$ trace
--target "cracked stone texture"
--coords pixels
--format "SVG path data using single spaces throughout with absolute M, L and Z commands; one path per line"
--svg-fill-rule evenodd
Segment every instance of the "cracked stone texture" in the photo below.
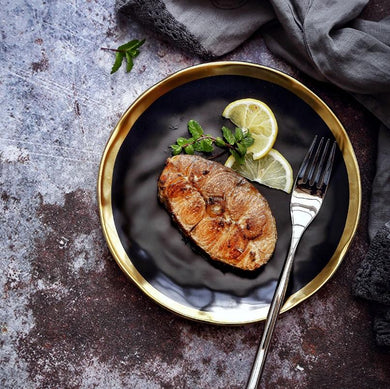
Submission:
M 171 46 L 155 34 L 134 23 L 126 23 L 114 14 L 112 0 L 41 1 L 5 0 L 1 5 L 0 108 L 1 137 L 0 148 L 0 235 L 1 239 L 0 286 L 2 290 L 0 316 L 1 339 L 0 360 L 0 388 L 240 388 L 245 385 L 264 323 L 235 327 L 221 327 L 187 321 L 168 312 L 151 301 L 123 275 L 109 253 L 100 228 L 96 198 L 96 186 L 98 167 L 105 144 L 119 117 L 140 93 L 170 73 L 201 61 Z M 390 356 L 375 346 L 371 330 L 372 318 L 367 304 L 351 297 L 351 280 L 368 247 L 367 223 L 369 199 L 375 166 L 377 121 L 347 94 L 336 88 L 315 82 L 270 53 L 258 33 L 249 41 L 222 59 L 250 61 L 280 69 L 307 84 L 332 108 L 346 128 L 356 152 L 361 171 L 363 198 L 362 216 L 356 236 L 344 261 L 334 277 L 315 296 L 280 317 L 262 383 L 262 388 L 390 388 Z M 146 42 L 132 72 L 128 75 L 122 70 L 110 77 L 113 54 L 102 51 L 100 47 L 114 47 L 135 37 L 146 37 Z M 367 17 L 375 19 L 389 11 L 382 1 L 373 1 L 365 11 Z

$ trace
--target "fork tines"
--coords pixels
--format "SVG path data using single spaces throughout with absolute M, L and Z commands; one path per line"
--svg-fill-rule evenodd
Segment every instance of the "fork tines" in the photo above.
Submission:
M 331 147 L 332 140 L 328 139 L 325 141 L 322 137 L 317 147 L 316 147 L 318 136 L 316 135 L 302 163 L 297 176 L 297 183 L 312 187 L 315 187 L 320 190 L 325 189 L 329 183 L 332 167 L 335 155 L 336 143 L 334 140 Z

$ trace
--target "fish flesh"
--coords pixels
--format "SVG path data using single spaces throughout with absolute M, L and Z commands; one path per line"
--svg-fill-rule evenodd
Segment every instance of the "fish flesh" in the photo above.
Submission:
M 211 161 L 196 155 L 177 155 L 167 159 L 165 166 L 158 180 L 158 197 L 180 229 L 184 235 L 188 237 L 214 260 L 223 262 L 244 270 L 254 270 L 267 263 L 274 251 L 277 238 L 276 224 L 270 208 L 266 200 L 256 188 L 243 177 L 231 169 L 217 162 Z

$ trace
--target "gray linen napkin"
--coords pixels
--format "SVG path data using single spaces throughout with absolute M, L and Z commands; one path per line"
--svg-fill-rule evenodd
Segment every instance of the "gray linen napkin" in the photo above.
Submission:
M 365 299 L 373 303 L 373 310 L 375 311 L 374 328 L 377 344 L 381 346 L 390 346 L 390 275 L 390 221 L 380 228 L 372 240 L 369 250 L 360 267 L 357 273 L 353 287 L 355 295 Z
M 268 0 L 117 0 L 116 5 L 118 11 L 129 14 L 144 24 L 151 27 L 179 46 L 204 58 L 218 57 L 234 49 L 260 28 L 267 45 L 272 52 L 288 61 L 315 79 L 332 83 L 350 93 L 383 123 L 379 138 L 377 169 L 371 203 L 370 233 L 372 244 L 358 271 L 353 287 L 354 294 L 379 304 L 374 326 L 378 345 L 390 345 L 390 302 L 380 297 L 390 290 L 390 223 L 390 211 L 388 204 L 390 189 L 390 114 L 390 16 L 376 22 L 365 20 L 358 17 L 369 0 Z M 378 283 L 384 288 L 375 288 Z
M 204 58 L 210 58 L 222 55 L 234 49 L 253 34 L 261 26 L 275 18 L 270 4 L 256 0 L 120 0 L 116 0 L 116 9 L 121 12 L 130 14 L 146 25 L 151 27 L 173 42 L 178 46 L 198 55 Z
M 373 328 L 376 336 L 376 343 L 380 346 L 385 346 L 390 348 L 390 211 L 389 207 L 390 191 L 390 131 L 386 128 L 382 127 L 379 132 L 376 176 L 374 180 L 370 207 L 369 234 L 371 241 L 370 247 L 357 272 L 352 288 L 354 295 L 362 298 L 373 303 L 372 308 L 375 315 Z

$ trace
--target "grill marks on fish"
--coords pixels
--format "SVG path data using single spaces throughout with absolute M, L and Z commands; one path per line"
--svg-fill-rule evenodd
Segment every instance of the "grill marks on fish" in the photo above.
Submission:
M 214 260 L 220 261 L 245 270 L 253 270 L 265 264 L 273 254 L 277 237 L 275 221 L 267 202 L 255 187 L 234 171 L 216 162 L 210 161 L 198 156 L 190 155 L 178 155 L 168 159 L 158 182 L 158 196 L 184 234 L 190 238 Z

